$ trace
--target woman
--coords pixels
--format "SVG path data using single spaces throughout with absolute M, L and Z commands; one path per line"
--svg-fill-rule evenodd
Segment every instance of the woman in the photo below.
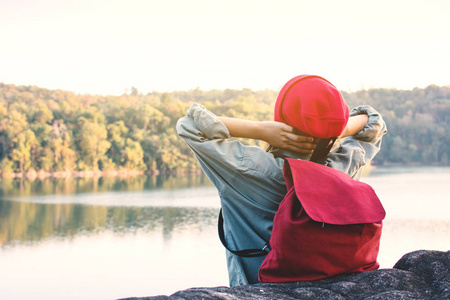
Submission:
M 310 75 L 302 75 L 293 78 L 280 90 L 275 107 L 275 121 L 253 121 L 216 116 L 199 104 L 192 104 L 186 115 L 178 121 L 177 131 L 193 151 L 203 170 L 218 190 L 221 201 L 224 224 L 225 240 L 230 248 L 239 250 L 259 247 L 269 243 L 275 213 L 286 192 L 283 174 L 283 165 L 285 157 L 309 160 L 320 139 L 336 137 L 345 138 L 338 147 L 326 156 L 325 165 L 341 171 L 355 179 L 359 179 L 362 167 L 371 161 L 380 148 L 382 136 L 386 133 L 386 126 L 379 113 L 369 106 L 359 106 L 349 113 L 346 103 L 337 89 L 329 82 L 322 77 Z M 258 271 L 264 257 L 243 258 L 227 251 L 227 262 L 230 286 L 258 283 Z M 272 145 L 272 150 L 268 152 L 258 147 L 244 145 L 232 137 L 250 138 L 264 141 Z

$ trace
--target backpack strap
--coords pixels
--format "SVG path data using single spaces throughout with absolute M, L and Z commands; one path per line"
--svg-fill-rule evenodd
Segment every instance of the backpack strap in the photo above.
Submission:
M 223 220 L 222 209 L 220 209 L 218 221 L 218 230 L 220 239 L 223 245 L 227 250 L 236 255 L 243 257 L 256 257 L 263 256 L 267 255 L 270 250 L 270 249 L 269 245 L 265 244 L 265 246 L 261 249 L 255 249 L 235 250 L 231 250 L 228 246 L 225 239 L 223 227 Z

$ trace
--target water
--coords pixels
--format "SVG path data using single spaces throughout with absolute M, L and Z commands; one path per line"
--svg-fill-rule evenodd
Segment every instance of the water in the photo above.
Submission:
M 204 176 L 152 177 L 53 180 L 29 182 L 25 180 L 1 179 L 0 187 L 0 299 L 113 299 L 164 294 L 170 294 L 178 290 L 198 286 L 222 286 L 228 284 L 224 250 L 218 239 L 216 225 L 219 201 L 217 193 Z M 450 182 L 450 167 L 418 167 L 396 168 L 378 168 L 362 179 L 373 186 L 384 205 L 387 212 L 379 257 L 380 267 L 389 268 L 405 253 L 419 249 L 450 250 L 450 199 L 447 189 Z

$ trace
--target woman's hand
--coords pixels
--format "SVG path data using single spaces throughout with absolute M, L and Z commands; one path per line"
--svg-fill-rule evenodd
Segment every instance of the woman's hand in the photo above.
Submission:
M 252 121 L 248 120 L 224 117 L 218 117 L 218 119 L 222 121 L 228 129 L 231 136 L 235 137 L 248 138 L 262 140 L 277 148 L 288 150 L 304 154 L 311 154 L 317 145 L 318 139 L 314 139 L 313 137 L 299 134 L 295 132 L 295 128 L 283 123 L 274 121 Z
M 277 148 L 288 150 L 304 154 L 311 154 L 315 148 L 317 144 L 318 140 L 313 137 L 309 136 L 302 135 L 297 133 L 295 128 L 283 123 L 274 121 L 265 121 L 260 123 L 262 130 L 262 135 L 260 139 L 265 141 L 274 147 Z

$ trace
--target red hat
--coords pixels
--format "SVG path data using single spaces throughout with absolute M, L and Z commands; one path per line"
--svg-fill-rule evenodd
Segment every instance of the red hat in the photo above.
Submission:
M 347 123 L 349 116 L 349 110 L 347 105 L 341 94 L 333 84 L 321 77 L 313 75 L 301 75 L 293 78 L 284 85 L 277 98 L 274 117 L 275 121 L 282 122 L 296 128 L 305 133 L 315 137 L 322 138 L 338 137 L 344 129 Z

